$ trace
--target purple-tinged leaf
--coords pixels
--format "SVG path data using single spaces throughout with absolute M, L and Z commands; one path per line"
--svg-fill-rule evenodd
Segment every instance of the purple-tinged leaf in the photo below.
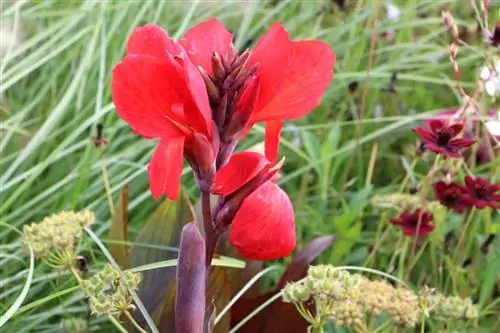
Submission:
M 309 267 L 313 261 L 319 257 L 327 248 L 331 246 L 334 240 L 334 236 L 323 236 L 313 239 L 296 254 L 284 273 L 283 274 L 277 287 L 277 291 L 283 288 L 287 282 L 295 281 L 299 280 L 305 276 Z
M 181 193 L 177 201 L 166 200 L 155 210 L 143 227 L 135 241 L 137 245 L 132 248 L 132 267 L 134 267 L 170 259 L 176 259 L 178 255 L 178 251 L 182 229 L 185 224 L 194 220 L 194 212 L 184 189 L 181 189 Z M 149 270 L 142 273 L 138 293 L 147 310 L 153 318 L 157 318 L 161 315 L 163 321 L 164 308 L 169 308 L 169 301 L 173 310 L 175 291 L 171 288 L 175 285 L 176 267 L 167 267 L 159 269 Z M 143 318 L 137 311 L 132 314 L 141 326 L 143 323 Z M 173 330 L 166 330 L 161 333 L 173 333 Z M 168 247 L 171 249 L 166 249 L 160 247 Z M 173 322 L 173 311 L 172 312 L 172 320 Z
M 119 265 L 124 268 L 128 268 L 130 264 L 130 259 L 128 255 L 128 249 L 124 242 L 126 242 L 128 238 L 128 201 L 129 197 L 128 192 L 128 185 L 125 185 L 120 192 L 120 198 L 115 207 L 115 213 L 111 221 L 109 232 L 109 240 L 114 242 L 110 242 L 108 246 L 108 250 Z
M 206 272 L 205 261 L 205 241 L 198 228 L 196 221 L 188 224 L 183 228 L 180 245 L 176 279 L 177 289 L 175 304 L 175 324 L 177 333 L 203 333 L 205 310 Z

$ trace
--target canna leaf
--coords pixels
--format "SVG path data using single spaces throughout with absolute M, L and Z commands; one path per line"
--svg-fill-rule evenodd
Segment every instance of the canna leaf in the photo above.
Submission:
M 115 207 L 115 213 L 111 221 L 109 232 L 109 239 L 116 242 L 110 242 L 108 246 L 108 250 L 119 265 L 124 268 L 130 267 L 130 260 L 127 247 L 125 244 L 128 238 L 128 226 L 129 220 L 128 211 L 129 189 L 127 184 L 121 189 L 119 200 Z

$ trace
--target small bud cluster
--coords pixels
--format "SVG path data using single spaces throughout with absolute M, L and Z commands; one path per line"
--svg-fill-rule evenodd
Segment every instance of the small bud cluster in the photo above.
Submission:
M 437 292 L 434 289 L 426 288 L 421 292 L 421 303 L 424 311 L 428 316 L 430 315 L 441 318 L 448 319 L 465 320 L 478 318 L 479 313 L 477 307 L 472 302 L 470 298 L 463 299 L 457 296 L 447 297 Z
M 75 240 L 79 238 L 82 232 L 83 228 L 91 224 L 94 219 L 94 214 L 88 211 L 82 212 L 63 212 L 65 211 L 44 218 L 40 223 L 32 223 L 23 227 L 23 231 L 25 243 L 31 245 L 37 258 L 45 258 L 53 252 L 73 251 L 75 244 Z
M 408 328 L 415 327 L 422 315 L 432 315 L 440 318 L 455 319 L 468 319 L 477 317 L 477 310 L 472 304 L 470 300 L 457 297 L 446 297 L 436 293 L 427 288 L 420 294 L 406 288 L 393 286 L 385 281 L 371 280 L 359 274 L 351 274 L 345 270 L 340 269 L 327 265 L 311 266 L 307 277 L 299 282 L 289 283 L 283 290 L 283 301 L 295 304 L 298 309 L 304 309 L 303 304 L 313 300 L 316 308 L 315 316 L 308 313 L 310 324 L 323 323 L 325 319 L 333 321 L 336 325 L 346 327 L 357 327 L 364 326 L 370 316 L 378 316 L 384 313 L 390 318 L 395 326 Z
M 140 274 L 127 271 L 124 272 L 125 276 L 125 282 L 121 277 L 119 271 L 115 269 L 108 263 L 103 269 L 91 277 L 82 281 L 83 287 L 90 301 L 90 305 L 92 313 L 98 316 L 117 314 L 123 313 L 129 310 L 134 310 L 133 299 L 128 290 L 129 289 L 137 290 L 140 280 Z
M 371 200 L 371 204 L 374 208 L 383 209 L 392 208 L 400 210 L 413 210 L 418 208 L 422 206 L 422 198 L 418 195 L 402 193 L 391 193 L 385 194 L 375 195 Z M 442 205 L 437 201 L 431 201 L 427 203 L 427 209 L 432 212 L 442 210 Z
M 85 333 L 89 332 L 88 321 L 82 318 L 64 318 L 61 323 L 62 331 L 65 333 Z
M 391 193 L 385 194 L 376 195 L 371 199 L 371 203 L 374 208 L 394 208 L 404 210 L 414 210 L 422 205 L 421 199 L 418 195 L 414 195 L 402 193 Z

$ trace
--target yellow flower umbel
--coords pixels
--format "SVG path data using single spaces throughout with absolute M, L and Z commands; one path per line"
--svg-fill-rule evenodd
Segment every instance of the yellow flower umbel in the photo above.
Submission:
M 91 277 L 82 281 L 82 285 L 85 292 L 89 298 L 92 313 L 98 316 L 111 315 L 126 313 L 130 310 L 134 310 L 133 299 L 128 289 L 137 290 L 140 280 L 140 274 L 128 271 L 124 271 L 125 279 L 122 279 L 119 271 L 115 269 L 108 263 L 104 268 Z
M 29 244 L 32 248 L 36 257 L 44 260 L 51 265 L 61 269 L 73 266 L 75 248 L 82 233 L 84 227 L 88 226 L 94 221 L 94 214 L 88 211 L 82 212 L 71 212 L 62 212 L 46 217 L 40 222 L 36 223 L 32 223 L 23 227 L 24 241 L 26 245 Z

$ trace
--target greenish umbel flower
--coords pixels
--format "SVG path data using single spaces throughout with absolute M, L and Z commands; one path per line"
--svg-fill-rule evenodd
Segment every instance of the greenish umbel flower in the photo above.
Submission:
M 80 318 L 73 317 L 69 318 L 66 318 L 61 321 L 61 325 L 63 333 L 88 333 L 89 331 L 88 322 L 86 319 Z
M 124 313 L 130 310 L 134 310 L 133 299 L 128 289 L 137 290 L 140 280 L 140 274 L 128 271 L 124 271 L 125 279 L 122 278 L 119 271 L 114 268 L 108 263 L 105 267 L 91 277 L 82 281 L 83 288 L 89 299 L 92 314 L 99 316 L 119 314 Z
M 477 317 L 478 313 L 477 309 L 469 299 L 462 299 L 458 297 L 446 297 L 428 288 L 424 288 L 420 294 L 404 287 L 396 287 L 383 280 L 371 280 L 359 274 L 352 274 L 345 270 L 327 265 L 310 266 L 307 277 L 297 282 L 287 284 L 283 290 L 283 301 L 294 304 L 303 317 L 310 323 L 313 330 L 322 327 L 327 320 L 334 322 L 338 326 L 357 329 L 364 331 L 369 318 L 384 314 L 388 316 L 394 326 L 404 330 L 415 327 L 424 314 L 449 319 L 469 319 Z M 314 300 L 315 309 L 314 316 L 305 305 Z
M 43 259 L 58 267 L 72 265 L 74 251 L 82 234 L 83 228 L 89 226 L 94 220 L 94 215 L 91 211 L 78 212 L 68 211 L 64 211 L 44 218 L 41 222 L 36 223 L 32 223 L 23 227 L 24 243 L 26 247 L 29 244 L 32 248 L 36 258 Z
M 439 318 L 447 320 L 451 319 L 458 320 L 468 320 L 477 318 L 479 314 L 478 308 L 472 302 L 470 298 L 463 299 L 456 296 L 447 297 L 433 289 L 428 288 L 424 288 L 421 294 L 420 302 L 425 315 Z

